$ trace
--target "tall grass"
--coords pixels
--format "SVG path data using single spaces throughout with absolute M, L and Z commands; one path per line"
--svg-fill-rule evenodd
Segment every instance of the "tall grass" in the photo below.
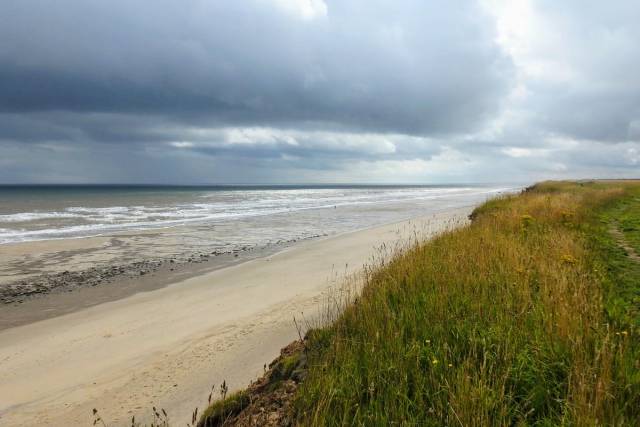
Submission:
M 640 188 L 637 184 L 543 183 L 519 195 L 490 201 L 475 211 L 473 224 L 442 235 L 425 244 L 417 244 L 381 267 L 367 270 L 361 295 L 349 301 L 332 323 L 309 333 L 309 373 L 295 401 L 299 423 L 307 425 L 589 425 L 637 425 L 640 419 L 640 373 L 637 331 L 627 317 L 607 314 L 608 292 L 615 292 L 615 286 L 602 286 L 609 278 L 603 253 L 595 249 L 593 236 L 606 229 L 597 214 Z

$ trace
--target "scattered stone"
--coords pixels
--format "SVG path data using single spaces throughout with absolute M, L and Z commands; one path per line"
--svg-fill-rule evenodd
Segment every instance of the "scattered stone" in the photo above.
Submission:
M 167 259 L 143 260 L 132 261 L 124 264 L 98 266 L 81 271 L 65 270 L 58 273 L 47 273 L 5 284 L 0 286 L 0 304 L 17 304 L 27 299 L 35 298 L 41 295 L 57 292 L 71 292 L 84 286 L 89 287 L 101 286 L 117 282 L 118 278 L 131 280 L 160 270 L 162 266 L 168 264 L 174 267 L 168 271 L 175 271 L 178 266 L 190 263 L 199 263 L 208 261 L 210 257 L 224 255 L 238 259 L 240 252 L 262 249 L 267 250 L 275 246 L 276 242 L 270 242 L 262 246 L 252 246 L 246 245 L 234 247 L 218 248 L 208 253 L 188 254 L 175 256 Z M 308 236 L 279 241 L 286 244 L 319 236 L 319 235 Z

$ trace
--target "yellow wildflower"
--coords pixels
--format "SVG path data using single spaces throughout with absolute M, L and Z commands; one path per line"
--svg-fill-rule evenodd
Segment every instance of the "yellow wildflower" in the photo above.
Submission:
M 523 227 L 527 227 L 533 223 L 534 221 L 534 219 L 531 215 L 527 214 L 526 214 L 521 216 L 521 219 Z

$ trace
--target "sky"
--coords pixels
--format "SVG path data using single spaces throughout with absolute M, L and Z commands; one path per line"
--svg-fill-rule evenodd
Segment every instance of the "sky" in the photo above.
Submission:
M 400 183 L 531 182 L 544 179 L 640 177 L 640 3 L 636 0 L 599 1 L 587 0 L 240 0 L 1 0 L 0 5 L 0 183 L 149 183 L 172 184 L 225 183 Z

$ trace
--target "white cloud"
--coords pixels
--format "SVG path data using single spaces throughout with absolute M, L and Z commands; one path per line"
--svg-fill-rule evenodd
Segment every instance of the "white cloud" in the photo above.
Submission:
M 326 16 L 328 11 L 327 4 L 322 0 L 271 0 L 279 7 L 285 11 L 306 20 L 314 19 L 324 17 Z
M 521 78 L 527 79 L 534 78 L 556 83 L 569 82 L 577 77 L 576 71 L 568 60 L 570 56 L 564 34 L 544 16 L 544 11 L 532 0 L 482 0 L 482 3 L 495 18 L 498 32 L 497 41 L 511 57 L 516 65 Z
M 503 153 L 511 157 L 517 158 L 524 157 L 531 157 L 534 153 L 535 152 L 531 149 L 518 147 L 507 147 L 502 150 Z
M 195 145 L 191 142 L 185 141 L 173 141 L 175 142 L 171 142 L 170 144 L 172 147 L 181 148 L 191 148 Z

